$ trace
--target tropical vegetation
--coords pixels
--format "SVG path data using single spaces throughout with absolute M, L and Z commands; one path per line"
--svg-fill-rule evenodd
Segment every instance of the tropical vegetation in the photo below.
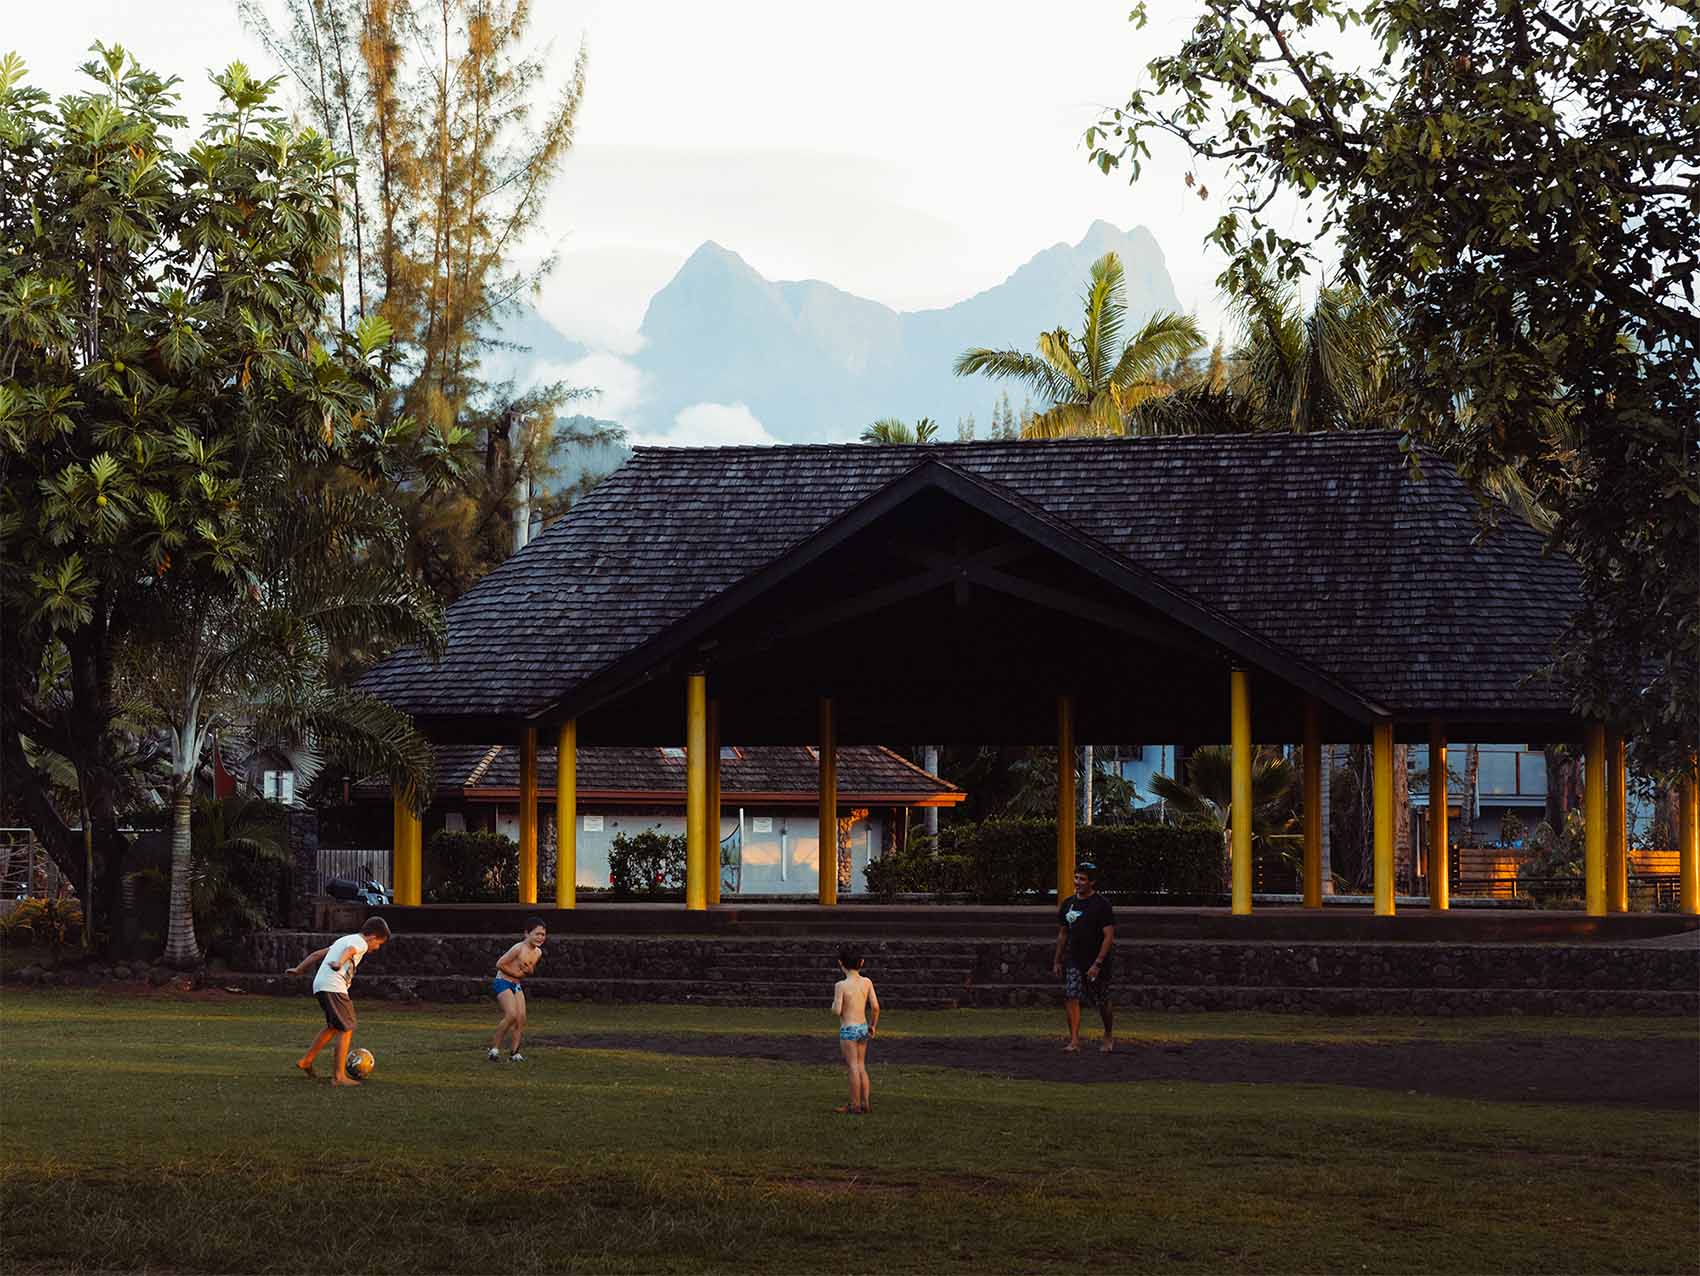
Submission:
M 1124 270 L 1117 255 L 1109 252 L 1092 264 L 1088 289 L 1083 298 L 1083 325 L 1078 334 L 1060 328 L 1039 334 L 1036 354 L 1014 350 L 970 349 L 957 358 L 954 369 L 958 376 L 980 375 L 1017 382 L 1038 396 L 1041 407 L 1022 423 L 1026 437 L 1051 438 L 1079 435 L 1115 435 L 1127 432 L 1130 414 L 1173 389 L 1162 371 L 1204 344 L 1196 322 L 1189 316 L 1166 312 L 1155 314 L 1132 336 L 1121 340 L 1127 317 Z
M 1700 466 L 1694 464 L 1700 406 L 1700 323 L 1691 289 L 1700 241 L 1700 172 L 1693 164 L 1700 113 L 1700 54 L 1691 5 L 1645 5 L 1629 0 L 1524 0 L 1492 6 L 1383 0 L 1212 0 L 1173 48 L 1148 62 L 1145 84 L 1085 135 L 1094 163 L 1141 178 L 1155 140 L 1177 139 L 1200 163 L 1227 166 L 1236 185 L 1231 204 L 1207 235 L 1228 257 L 1222 283 L 1231 291 L 1264 270 L 1291 281 L 1337 252 L 1341 276 L 1391 309 L 1410 437 L 1442 440 L 1471 477 L 1515 471 L 1552 518 L 1552 538 L 1583 570 L 1583 603 L 1555 663 L 1580 716 L 1609 719 L 1625 730 L 1641 768 L 1669 775 L 1692 766 L 1700 725 Z M 1342 63 L 1337 32 L 1353 25 L 1373 32 L 1383 56 L 1370 66 Z
M 564 446 L 614 439 L 619 429 L 561 410 L 591 391 L 561 382 L 519 385 L 503 377 L 502 356 L 514 348 L 502 325 L 554 270 L 555 255 L 523 256 L 571 147 L 586 91 L 588 55 L 582 44 L 566 75 L 551 77 L 526 0 L 441 0 L 425 5 L 384 0 L 239 0 L 239 13 L 285 69 L 310 121 L 345 153 L 332 255 L 335 285 L 331 298 L 343 327 L 369 315 L 382 317 L 396 337 L 381 355 L 385 381 L 370 410 L 377 430 L 414 419 L 428 423 L 468 455 L 460 482 L 424 487 L 395 472 L 386 490 L 405 517 L 405 562 L 447 603 L 525 542 L 533 515 L 548 521 L 579 493 L 560 484 L 555 459 Z
M 433 422 L 374 413 L 388 386 L 390 330 L 377 314 L 342 329 L 329 310 L 345 163 L 324 136 L 290 122 L 274 102 L 276 86 L 235 63 L 215 77 L 222 104 L 188 150 L 175 149 L 176 84 L 140 67 L 122 48 L 96 46 L 91 89 L 50 103 L 14 54 L 0 58 L 0 379 L 1 598 L 8 620 L 0 682 L 0 768 L 9 798 L 80 892 L 95 931 L 110 934 L 131 847 L 118 827 L 124 806 L 163 787 L 178 809 L 181 846 L 173 888 L 182 961 L 192 952 L 187 824 L 189 783 L 214 722 L 246 719 L 315 735 L 325 746 L 404 778 L 419 771 L 423 752 L 394 715 L 329 683 L 330 664 L 392 641 L 436 641 L 437 605 L 392 562 L 396 515 L 386 495 L 400 474 L 423 491 L 456 475 L 455 438 Z M 45 764 L 61 758 L 76 779 L 78 807 L 69 818 L 59 802 L 65 768 Z

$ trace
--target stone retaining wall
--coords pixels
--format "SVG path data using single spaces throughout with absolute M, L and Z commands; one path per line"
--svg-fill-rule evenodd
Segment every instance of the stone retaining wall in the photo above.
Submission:
M 1411 945 L 1146 942 L 1118 944 L 1114 999 L 1120 1007 L 1180 1010 L 1257 1009 L 1318 1013 L 1414 1015 L 1600 1013 L 1700 1015 L 1700 950 L 1567 945 Z M 539 976 L 527 982 L 530 996 L 616 1002 L 695 1002 L 738 1005 L 816 1005 L 830 990 L 837 947 L 832 940 L 795 938 L 564 936 L 550 940 Z M 962 939 L 874 940 L 859 945 L 885 1002 L 896 1008 L 1052 1005 L 1060 999 L 1049 942 Z M 362 996 L 449 1001 L 487 999 L 495 960 L 512 941 L 506 936 L 400 934 L 364 965 L 357 986 Z M 277 973 L 337 937 L 329 933 L 271 932 L 250 937 L 239 949 L 229 984 L 255 993 L 303 991 L 306 983 Z

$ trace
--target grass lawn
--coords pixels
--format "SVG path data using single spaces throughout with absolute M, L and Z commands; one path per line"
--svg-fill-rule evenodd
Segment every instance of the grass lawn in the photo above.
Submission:
M 842 1086 L 823 1012 L 538 1004 L 533 1033 L 820 1034 L 819 1065 L 541 1045 L 524 1065 L 486 1064 L 477 1044 L 493 1025 L 489 1008 L 361 1003 L 359 1042 L 378 1056 L 375 1080 L 350 1092 L 304 1081 L 289 1064 L 323 1022 L 310 999 L 183 1000 L 59 990 L 0 994 L 0 1271 L 127 1270 L 230 1272 L 817 1271 L 1693 1272 L 1700 1249 L 1700 1142 L 1695 1111 L 1461 1100 L 1307 1083 L 1119 1082 L 1085 1085 L 1010 1080 L 951 1068 L 880 1069 L 878 1042 L 871 1053 L 875 1115 L 834 1117 Z M 1527 1037 L 1697 1037 L 1694 1024 L 1651 1020 L 1387 1020 L 1144 1014 L 1123 1017 L 1125 1046 L 1226 1038 L 1390 1042 L 1512 1032 Z M 1054 1034 L 1058 1025 L 1036 1012 L 961 1011 L 888 1016 L 891 1036 Z

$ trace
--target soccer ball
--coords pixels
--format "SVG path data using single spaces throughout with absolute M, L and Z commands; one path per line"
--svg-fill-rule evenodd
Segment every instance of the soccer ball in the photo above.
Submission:
M 363 1047 L 350 1052 L 347 1058 L 346 1065 L 347 1075 L 356 1080 L 366 1080 L 375 1069 L 375 1059 L 371 1052 Z

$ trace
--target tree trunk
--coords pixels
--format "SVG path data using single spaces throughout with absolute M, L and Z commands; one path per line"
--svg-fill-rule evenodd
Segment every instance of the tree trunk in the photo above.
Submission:
M 1475 744 L 1466 745 L 1466 770 L 1464 792 L 1461 798 L 1461 813 L 1464 824 L 1464 840 L 1466 845 L 1473 845 L 1474 841 L 1473 823 L 1477 807 L 1477 789 L 1479 774 L 1479 749 Z
M 1331 827 L 1332 809 L 1332 787 L 1331 778 L 1334 767 L 1333 746 L 1323 745 L 1321 749 L 1320 782 L 1320 830 L 1321 836 L 1320 873 L 1322 895 L 1334 894 Z
M 1093 790 L 1094 750 L 1092 745 L 1084 745 L 1083 750 L 1082 799 L 1082 824 L 1089 826 L 1093 823 Z
M 1393 751 L 1393 792 L 1395 881 L 1403 880 L 1410 890 L 1412 883 L 1414 861 L 1411 842 L 1411 816 L 1409 792 L 1409 746 L 1396 744 Z
M 939 812 L 937 807 L 927 807 L 924 811 L 924 832 L 929 837 L 935 839 L 939 836 Z M 939 764 L 939 748 L 935 745 L 926 745 L 922 747 L 924 769 L 933 774 L 937 775 Z
M 192 902 L 191 802 L 193 777 L 191 773 L 174 776 L 172 803 L 173 823 L 168 937 L 164 957 L 165 963 L 185 970 L 199 963 L 200 955 L 195 935 Z

